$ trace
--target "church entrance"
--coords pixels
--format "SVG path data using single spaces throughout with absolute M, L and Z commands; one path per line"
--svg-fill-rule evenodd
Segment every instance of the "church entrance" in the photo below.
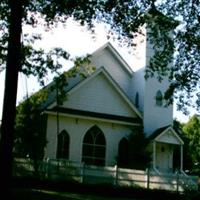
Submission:
M 173 153 L 172 148 L 170 144 L 160 143 L 157 144 L 157 148 L 156 151 L 157 149 L 156 155 L 157 153 L 156 163 L 156 167 L 160 172 L 164 172 L 167 173 L 172 172 L 172 159 Z

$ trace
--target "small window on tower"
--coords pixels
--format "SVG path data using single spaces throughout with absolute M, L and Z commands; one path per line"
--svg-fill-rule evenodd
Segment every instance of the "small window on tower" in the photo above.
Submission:
M 135 105 L 138 109 L 139 107 L 139 93 L 137 91 L 135 98 Z
M 163 96 L 161 91 L 159 89 L 156 94 L 156 105 L 158 106 L 162 106 L 163 104 Z

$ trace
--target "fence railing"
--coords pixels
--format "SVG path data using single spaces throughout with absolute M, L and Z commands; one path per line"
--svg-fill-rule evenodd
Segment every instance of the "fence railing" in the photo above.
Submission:
M 198 190 L 198 176 L 186 176 L 182 173 L 170 174 L 166 174 L 162 173 L 158 174 L 154 171 L 147 169 L 146 171 L 140 170 L 129 169 L 119 168 L 117 166 L 111 167 L 87 166 L 82 163 L 71 162 L 66 160 L 49 159 L 38 162 L 38 173 L 41 179 L 48 179 L 73 180 L 81 183 L 100 184 L 109 184 L 117 186 L 128 186 L 141 187 L 151 189 L 161 189 L 175 191 L 183 191 L 187 189 L 192 190 Z M 34 164 L 32 160 L 28 159 L 15 159 L 14 163 L 13 174 L 15 176 L 35 176 Z

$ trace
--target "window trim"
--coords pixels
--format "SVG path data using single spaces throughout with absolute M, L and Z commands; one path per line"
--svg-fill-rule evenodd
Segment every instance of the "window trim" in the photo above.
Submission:
M 83 139 L 82 148 L 82 162 L 83 162 L 87 165 L 105 166 L 106 156 L 106 139 L 103 132 L 101 130 L 98 126 L 93 126 L 86 132 Z M 102 138 L 103 135 L 104 143 L 104 144 L 99 144 L 97 140 L 100 133 Z M 87 152 L 87 148 L 89 147 L 93 149 L 91 151 L 91 155 L 84 155 L 85 152 Z M 93 139 L 92 143 L 84 142 L 85 139 L 86 141 L 86 137 L 90 137 Z M 97 150 L 99 147 L 102 148 L 103 153 L 102 151 L 101 154 L 104 156 L 98 156 L 99 149 L 97 152 Z M 97 164 L 100 160 L 102 163 Z M 102 141 L 100 142 L 102 143 Z
M 57 147 L 56 158 L 59 159 L 69 159 L 70 147 L 70 137 L 67 131 L 66 130 L 62 130 L 57 136 Z M 59 145 L 59 137 L 61 137 L 61 148 Z M 67 141 L 67 150 L 65 147 L 64 149 L 65 143 Z M 66 139 L 67 137 L 67 140 Z
M 159 107 L 163 106 L 163 95 L 161 91 L 162 90 L 158 90 L 156 93 L 156 98 L 155 96 L 156 102 L 156 106 L 160 106 Z

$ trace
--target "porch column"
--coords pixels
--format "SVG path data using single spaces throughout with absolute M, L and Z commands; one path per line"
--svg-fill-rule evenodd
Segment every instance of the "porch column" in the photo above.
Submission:
M 153 141 L 153 168 L 156 169 L 156 141 Z
M 180 169 L 182 172 L 183 168 L 183 145 L 181 145 L 180 148 Z

